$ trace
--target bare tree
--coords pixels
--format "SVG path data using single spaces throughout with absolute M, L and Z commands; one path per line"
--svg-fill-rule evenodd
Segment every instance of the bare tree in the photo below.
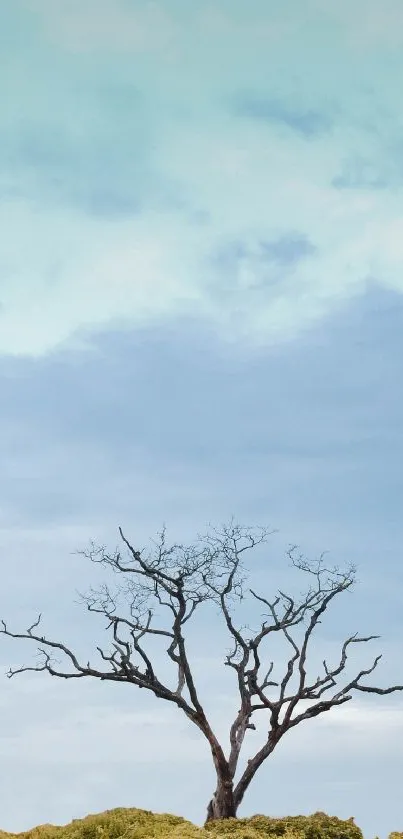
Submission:
M 336 678 L 344 671 L 350 645 L 367 642 L 380 636 L 359 637 L 356 633 L 342 643 L 339 663 L 333 668 L 323 661 L 324 674 L 311 683 L 307 680 L 306 662 L 309 643 L 316 627 L 333 598 L 350 588 L 355 581 L 355 569 L 352 565 L 345 571 L 325 568 L 323 555 L 311 564 L 293 548 L 287 552 L 292 565 L 308 575 L 313 583 L 298 602 L 281 590 L 272 602 L 245 585 L 248 577 L 242 562 L 245 552 L 266 541 L 271 532 L 264 528 L 242 528 L 232 522 L 220 530 L 213 530 L 189 548 L 179 545 L 167 546 L 164 528 L 152 553 L 134 549 L 119 527 L 125 558 L 118 549 L 112 554 L 92 543 L 89 551 L 81 552 L 95 563 L 110 567 L 119 577 L 121 584 L 113 593 L 107 585 L 81 596 L 89 612 L 98 613 L 107 619 L 107 629 L 111 630 L 111 644 L 108 650 L 98 646 L 99 666 L 81 663 L 75 653 L 63 643 L 47 639 L 39 630 L 41 615 L 25 632 L 12 632 L 4 621 L 0 630 L 4 635 L 34 641 L 39 647 L 39 664 L 9 670 L 8 677 L 27 671 L 43 671 L 64 679 L 90 677 L 106 681 L 130 683 L 174 704 L 195 724 L 208 741 L 216 773 L 216 789 L 208 805 L 206 821 L 234 817 L 247 789 L 259 768 L 273 751 L 285 733 L 300 723 L 351 700 L 353 690 L 381 695 L 403 690 L 403 685 L 381 688 L 361 684 L 361 679 L 374 671 L 381 656 L 341 688 L 337 688 Z M 224 663 L 235 672 L 240 708 L 229 729 L 229 750 L 227 755 L 204 711 L 192 671 L 184 630 L 197 609 L 206 603 L 215 604 L 231 639 L 231 648 Z M 272 679 L 273 662 L 263 667 L 261 662 L 263 642 L 274 633 L 279 633 L 291 647 L 282 681 Z M 268 717 L 268 732 L 263 743 L 236 778 L 242 746 L 247 730 L 256 728 L 252 720 L 263 711 Z M 238 626 L 234 618 L 234 604 L 248 596 L 266 611 L 257 631 Z M 174 687 L 161 681 L 147 645 L 151 638 L 162 641 L 174 669 Z M 290 630 L 302 623 L 305 628 L 303 640 L 297 644 Z M 62 670 L 52 656 L 54 652 L 63 653 Z M 121 615 L 119 606 L 122 593 L 126 608 Z M 311 703 L 302 711 L 300 702 Z

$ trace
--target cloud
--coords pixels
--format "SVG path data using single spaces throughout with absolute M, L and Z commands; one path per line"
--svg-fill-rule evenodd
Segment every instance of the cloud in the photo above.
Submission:
M 368 295 L 365 309 L 360 300 L 331 327 L 325 324 L 300 341 L 297 360 L 284 345 L 273 353 L 245 354 L 242 346 L 225 347 L 207 323 L 202 331 L 196 319 L 173 320 L 171 327 L 107 332 L 92 341 L 92 351 L 53 352 L 38 359 L 3 359 L 2 468 L 5 482 L 3 517 L 16 518 L 24 527 L 33 522 L 60 521 L 60 516 L 92 524 L 100 507 L 116 528 L 116 518 L 135 516 L 137 521 L 153 521 L 152 531 L 162 523 L 153 519 L 153 509 L 174 517 L 177 503 L 182 508 L 181 527 L 196 508 L 203 524 L 223 502 L 229 516 L 234 509 L 258 509 L 265 518 L 268 506 L 275 527 L 287 514 L 270 488 L 269 474 L 288 499 L 290 483 L 294 488 L 293 510 L 299 510 L 297 540 L 305 518 L 326 521 L 329 527 L 336 509 L 351 528 L 376 503 L 378 511 L 388 502 L 390 515 L 397 515 L 398 481 L 396 450 L 401 411 L 388 389 L 389 375 L 400 376 L 398 339 L 403 321 L 399 295 L 380 293 L 375 286 Z M 343 494 L 346 475 L 356 494 L 353 506 Z M 376 442 L 381 434 L 389 442 L 380 459 Z M 155 399 L 175 407 L 162 416 Z M 310 369 L 310 399 L 306 398 L 306 369 Z M 375 471 L 380 497 L 375 492 L 371 469 Z M 237 416 L 237 424 L 228 423 L 228 415 Z M 392 481 L 397 495 L 389 498 Z M 233 371 L 239 369 L 243 376 L 238 381 Z M 271 382 L 268 390 L 262 389 L 262 381 Z M 354 341 L 360 335 L 360 352 Z M 389 413 L 395 419 L 385 425 Z M 23 418 L 30 416 L 28 429 Z M 328 491 L 323 495 L 322 480 Z
M 0 350 L 8 353 L 39 355 L 74 337 L 81 330 L 95 330 L 112 323 L 139 326 L 188 313 L 209 319 L 224 337 L 261 344 L 291 338 L 302 329 L 328 314 L 350 297 L 365 290 L 369 275 L 378 276 L 398 289 L 402 222 L 391 214 L 387 220 L 375 212 L 373 197 L 347 199 L 339 192 L 316 188 L 303 181 L 291 179 L 279 186 L 276 211 L 269 209 L 264 227 L 259 203 L 245 212 L 232 210 L 224 229 L 218 231 L 215 224 L 196 224 L 179 213 L 148 211 L 112 227 L 105 219 L 15 200 L 4 203 L 1 214 L 9 235 L 1 244 L 1 259 L 5 278 L 1 301 L 0 319 L 1 327 Z M 318 249 L 314 264 L 301 259 L 295 276 L 285 274 L 283 285 L 265 286 L 257 310 L 253 296 L 243 294 L 242 302 L 237 296 L 222 305 L 227 276 L 217 277 L 210 258 L 219 251 L 232 230 L 240 240 L 244 239 L 246 218 L 253 225 L 252 250 L 259 250 L 259 242 L 286 240 L 285 222 L 287 214 L 292 225 L 301 217 L 311 213 L 317 218 L 315 244 Z M 215 200 L 216 191 L 231 184 L 231 178 L 222 173 L 208 183 L 209 195 L 202 198 L 200 204 L 208 207 L 214 218 L 222 199 Z M 249 261 L 250 285 L 258 284 L 264 262 L 260 258 Z M 253 186 L 256 173 L 248 165 L 242 180 L 246 194 Z
M 266 241 L 261 243 L 261 247 L 265 261 L 277 263 L 285 268 L 295 266 L 301 260 L 315 254 L 317 249 L 308 239 L 304 234 L 292 233 L 273 241 Z
M 151 141 L 145 111 L 144 97 L 134 82 L 115 81 L 90 78 L 86 86 L 75 73 L 65 76 L 59 60 L 59 73 L 56 67 L 53 79 L 50 83 L 47 74 L 38 70 L 30 97 L 19 88 L 19 79 L 14 77 L 15 99 L 1 118 L 3 132 L 3 149 L 0 161 L 0 182 L 4 197 L 12 200 L 31 203 L 31 212 L 36 207 L 46 210 L 72 209 L 90 216 L 108 217 L 112 220 L 136 214 L 152 191 L 158 190 L 162 197 L 167 188 L 163 181 L 156 184 L 151 168 L 150 149 Z M 10 66 L 10 75 L 16 76 Z
M 206 762 L 204 743 L 191 735 L 186 724 L 173 724 L 172 712 L 158 712 L 154 709 L 147 711 L 125 711 L 120 708 L 86 704 L 83 709 L 78 705 L 69 712 L 66 707 L 60 716 L 61 697 L 58 692 L 57 697 L 59 707 L 58 714 L 40 724 L 32 722 L 14 734 L 10 731 L 0 742 L 0 753 L 2 760 L 7 761 L 24 748 L 28 764 L 41 765 L 42 770 L 60 763 L 61 757 L 66 771 L 71 767 L 101 766 L 106 756 L 105 740 L 108 739 L 107 760 L 109 768 L 119 765 L 120 769 L 131 767 L 135 764 L 168 764 L 188 762 Z M 136 744 L 134 753 L 126 748 L 128 731 Z M 41 699 L 45 691 L 41 691 Z
M 401 293 L 401 205 L 391 183 L 399 185 L 398 172 L 372 164 L 368 176 L 357 160 L 372 160 L 368 130 L 362 126 L 381 104 L 396 116 L 396 75 L 365 60 L 359 84 L 354 82 L 354 57 L 329 13 L 310 2 L 302 36 L 296 15 L 270 14 L 259 4 L 252 16 L 242 1 L 234 6 L 191 11 L 178 1 L 163 9 L 158 4 L 76 3 L 23 0 L 8 13 L 16 47 L 6 52 L 3 80 L 13 78 L 14 98 L 5 95 L 0 124 L 5 152 L 0 178 L 3 200 L 0 221 L 7 234 L 1 241 L 0 353 L 37 356 L 52 351 L 64 342 L 84 341 L 83 335 L 110 327 L 143 328 L 189 316 L 209 325 L 224 339 L 255 348 L 292 340 L 367 292 L 370 278 Z M 345 56 L 336 79 L 312 38 L 311 21 L 316 17 L 329 56 Z M 266 41 L 251 34 L 285 26 L 280 39 L 267 51 Z M 238 100 L 254 119 L 227 107 Z M 24 13 L 27 24 L 23 43 L 20 31 Z M 386 170 L 388 185 L 381 190 L 377 171 L 382 181 Z M 374 93 L 366 99 L 361 92 L 374 86 Z M 292 72 L 295 58 L 300 69 L 298 77 Z M 122 36 L 123 46 L 118 58 L 115 51 Z M 230 255 L 234 243 L 244 252 Z M 279 137 L 276 125 L 289 126 Z M 35 71 L 22 72 L 26 61 Z M 148 60 L 149 48 L 158 60 Z M 333 121 L 330 131 L 329 102 Z
M 388 187 L 390 183 L 371 161 L 358 157 L 354 157 L 346 160 L 343 165 L 341 172 L 332 179 L 332 185 L 339 189 L 366 189 L 373 190 L 384 189 Z
M 340 28 L 348 45 L 354 49 L 363 50 L 384 50 L 397 49 L 401 45 L 402 37 L 403 11 L 399 0 L 385 0 L 381 7 L 375 0 L 357 0 L 352 4 L 346 0 L 342 0 L 335 6 L 329 6 L 325 0 L 312 0 L 310 5 L 314 11 L 324 14 L 329 22 L 335 22 Z
M 258 241 L 237 241 L 220 246 L 211 261 L 213 272 L 210 289 L 211 296 L 226 307 L 236 302 L 243 310 L 255 308 L 265 304 L 267 292 L 284 291 L 294 271 L 304 259 L 316 255 L 317 249 L 303 234 L 291 231 L 277 238 Z
M 290 231 L 275 239 L 270 239 L 249 243 L 245 241 L 234 242 L 222 247 L 216 258 L 220 269 L 233 272 L 239 263 L 247 260 L 255 263 L 253 271 L 257 272 L 261 268 L 272 266 L 280 267 L 284 271 L 297 265 L 302 260 L 316 254 L 317 250 L 304 234 Z
M 390 137 L 396 136 L 397 122 L 390 116 L 384 120 L 383 130 L 379 132 L 365 156 L 357 151 L 346 157 L 342 162 L 339 172 L 332 180 L 332 184 L 335 188 L 362 191 L 395 190 L 401 188 L 403 181 L 402 152 L 402 144 L 400 140 L 391 141 Z
M 326 114 L 313 110 L 304 110 L 288 104 L 283 100 L 279 99 L 259 98 L 250 94 L 238 97 L 234 110 L 241 116 L 266 123 L 285 126 L 305 138 L 310 139 L 331 131 L 332 121 Z
M 107 216 L 113 219 L 135 214 L 141 209 L 146 164 L 143 158 L 142 167 L 121 140 L 121 132 L 116 129 L 116 124 L 108 125 L 101 119 L 98 125 L 99 136 L 95 149 L 90 137 L 78 138 L 74 130 L 66 131 L 59 121 L 50 120 L 40 127 L 34 123 L 20 126 L 17 138 L 11 132 L 8 138 L 9 154 L 6 172 L 3 168 L 3 179 L 11 182 L 14 195 L 24 196 L 29 188 L 33 194 L 40 194 L 43 203 L 54 206 L 73 206 L 91 215 Z M 126 108 L 131 109 L 132 115 L 137 114 L 138 123 L 141 110 L 137 106 L 135 89 L 127 89 L 124 93 L 120 90 L 122 100 L 126 99 Z M 144 138 L 139 137 L 141 130 L 136 130 L 136 144 L 144 146 Z M 93 108 L 92 119 L 96 121 L 97 108 Z M 113 97 L 113 88 L 107 94 Z
M 173 32 L 172 20 L 164 11 L 160 4 L 153 2 L 132 5 L 124 0 L 72 0 L 25 0 L 25 8 L 42 21 L 47 36 L 70 50 L 89 52 L 93 50 L 105 49 L 109 51 L 122 50 L 141 52 L 160 49 L 169 46 Z
M 209 764 L 208 746 L 198 731 L 182 716 L 180 711 L 168 705 L 161 709 L 153 708 L 154 700 L 148 699 L 149 710 L 129 710 L 125 702 L 116 708 L 117 690 L 114 703 L 111 695 L 108 704 L 83 701 L 87 692 L 80 689 L 63 693 L 62 688 L 51 691 L 47 701 L 45 676 L 42 689 L 36 695 L 36 701 L 42 703 L 41 714 L 22 725 L 11 719 L 9 732 L 0 739 L 0 756 L 7 762 L 23 750 L 28 765 L 33 763 L 42 770 L 61 762 L 68 772 L 69 767 L 80 767 L 81 773 L 88 766 L 103 765 L 107 759 L 109 768 L 118 765 L 123 769 L 140 765 Z M 291 753 L 297 760 L 306 756 L 308 745 L 314 741 L 316 759 L 332 754 L 334 761 L 347 754 L 373 754 L 374 747 L 385 752 L 400 754 L 399 737 L 403 732 L 403 710 L 388 706 L 387 715 L 384 707 L 368 708 L 356 703 L 355 707 L 337 708 L 315 720 L 302 723 L 280 742 L 276 756 L 276 763 L 288 765 Z M 243 757 L 244 761 L 250 757 L 263 741 L 267 727 L 262 714 L 256 732 L 249 737 Z M 222 706 L 213 726 L 220 741 L 227 746 L 228 729 L 232 719 Z M 33 695 L 25 697 L 14 690 L 12 694 L 18 702 L 21 713 L 25 704 L 33 700 Z M 135 745 L 134 749 L 127 749 L 128 732 Z M 139 700 L 133 687 L 131 705 Z M 97 686 L 90 690 L 93 696 Z M 54 711 L 49 714 L 53 702 Z
M 3 269 L 6 279 L 1 300 L 0 318 L 2 327 L 1 351 L 36 355 L 50 350 L 75 334 L 78 329 L 99 328 L 105 323 L 114 321 L 143 323 L 172 313 L 177 314 L 200 295 L 198 289 L 186 284 L 186 276 L 180 266 L 178 247 L 181 233 L 179 225 L 167 222 L 162 226 L 157 216 L 153 227 L 150 216 L 111 227 L 106 220 L 89 219 L 80 214 L 54 210 L 35 211 L 29 204 L 16 201 L 3 204 L 0 216 L 6 218 L 11 238 L 3 242 L 2 251 Z M 16 252 L 15 245 L 19 230 L 20 249 Z M 28 252 L 31 260 L 25 260 Z

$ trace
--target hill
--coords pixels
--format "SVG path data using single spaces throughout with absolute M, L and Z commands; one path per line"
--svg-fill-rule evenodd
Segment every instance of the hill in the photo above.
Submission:
M 309 816 L 299 816 L 276 818 L 261 815 L 240 819 L 232 819 L 211 823 L 204 828 L 198 827 L 181 817 L 167 814 L 156 814 L 150 811 L 133 808 L 118 808 L 75 820 L 64 826 L 56 826 L 48 824 L 40 825 L 22 833 L 16 834 L 0 831 L 0 839 L 70 839 L 150 839 L 202 839 L 206 839 L 206 834 L 213 834 L 212 839 L 262 839 L 266 837 L 284 837 L 284 839 L 363 839 L 362 831 L 354 823 L 353 818 L 345 821 L 319 812 Z M 403 839 L 403 834 L 393 833 L 389 839 Z

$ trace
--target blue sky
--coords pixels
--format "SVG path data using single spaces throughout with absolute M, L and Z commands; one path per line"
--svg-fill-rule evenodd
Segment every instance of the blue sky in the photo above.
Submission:
M 287 567 L 283 551 L 293 541 L 310 557 L 327 549 L 338 564 L 357 563 L 359 584 L 330 613 L 313 650 L 314 667 L 354 631 L 382 634 L 382 639 L 356 653 L 357 671 L 383 650 L 377 684 L 403 682 L 401 596 L 403 298 L 403 130 L 401 110 L 403 11 L 399 0 L 340 0 L 336 8 L 322 0 L 246 1 L 15 0 L 0 7 L 0 228 L 0 369 L 2 396 L 0 431 L 1 612 L 13 626 L 22 626 L 43 609 L 46 629 L 90 651 L 103 631 L 74 605 L 76 588 L 86 588 L 92 571 L 72 552 L 92 539 L 115 546 L 119 523 L 136 542 L 146 544 L 165 520 L 172 539 L 191 540 L 208 522 L 219 523 L 233 515 L 243 524 L 268 524 L 279 530 L 256 560 L 262 587 L 300 590 L 305 583 Z M 214 781 L 206 747 L 178 713 L 132 691 L 85 683 L 77 685 L 28 676 L 4 682 L 0 693 L 1 829 L 16 831 L 121 805 L 173 811 L 201 824 Z M 257 777 L 244 802 L 241 813 L 297 814 L 321 810 L 355 820 L 368 839 L 401 829 L 400 784 L 403 755 L 403 697 L 361 697 L 291 732 Z M 212 653 L 211 630 L 205 625 L 196 644 L 196 669 L 218 730 L 225 733 L 231 702 L 231 683 Z M 2 639 L 0 666 L 29 661 L 30 650 Z

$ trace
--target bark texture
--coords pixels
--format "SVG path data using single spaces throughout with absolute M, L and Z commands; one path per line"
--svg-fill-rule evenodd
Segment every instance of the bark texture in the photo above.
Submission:
M 208 805 L 206 823 L 215 820 L 220 820 L 233 817 L 236 817 L 236 808 L 234 796 L 233 783 L 231 780 L 218 779 L 217 786 L 213 796 Z

